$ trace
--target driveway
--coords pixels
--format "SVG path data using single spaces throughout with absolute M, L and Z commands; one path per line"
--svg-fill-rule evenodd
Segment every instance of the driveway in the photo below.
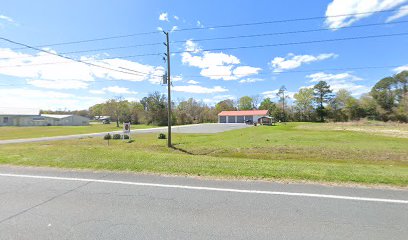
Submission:
M 206 124 L 198 124 L 192 125 L 172 126 L 172 133 L 179 133 L 202 134 L 210 134 L 228 131 L 243 128 L 249 127 L 252 125 L 240 124 L 227 124 L 211 123 Z M 58 136 L 48 137 L 34 138 L 20 139 L 4 140 L 0 140 L 0 145 L 6 144 L 37 142 L 63 140 L 76 139 L 90 137 L 99 137 L 103 136 L 109 132 L 101 132 L 99 133 L 80 134 L 74 135 Z M 167 127 L 157 127 L 159 128 L 141 129 L 131 130 L 132 134 L 160 133 L 167 133 Z M 122 131 L 114 131 L 108 133 L 122 133 Z

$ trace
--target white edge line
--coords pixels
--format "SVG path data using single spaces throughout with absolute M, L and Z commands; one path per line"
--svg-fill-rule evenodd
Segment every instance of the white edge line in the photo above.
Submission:
M 98 179 L 76 178 L 60 177 L 46 176 L 28 175 L 12 174 L 8 174 L 0 173 L 0 176 L 7 177 L 31 178 L 38 179 L 46 179 L 68 181 L 90 182 L 101 183 L 120 184 L 125 185 L 146 186 L 151 187 L 172 188 L 194 190 L 215 191 L 224 192 L 247 193 L 258 194 L 273 195 L 296 196 L 304 197 L 325 198 L 329 199 L 352 200 L 359 201 L 378 202 L 389 203 L 408 204 L 408 200 L 390 199 L 377 198 L 359 197 L 336 195 L 317 194 L 307 193 L 288 192 L 272 191 L 253 190 L 241 189 L 221 188 L 209 187 L 205 187 L 182 185 L 176 185 L 164 184 L 150 183 L 132 182 L 124 181 L 108 180 Z

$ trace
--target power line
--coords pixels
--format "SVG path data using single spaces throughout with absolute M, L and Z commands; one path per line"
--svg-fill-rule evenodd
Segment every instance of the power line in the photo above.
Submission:
M 399 24 L 408 23 L 408 19 L 407 21 L 402 21 L 383 23 L 377 23 L 360 25 L 343 27 L 335 28 L 323 28 L 306 30 L 302 30 L 283 32 L 266 33 L 247 35 L 230 36 L 224 37 L 209 38 L 197 39 L 193 39 L 193 41 L 198 42 L 203 41 L 222 40 L 242 38 L 247 38 L 280 35 L 302 33 L 314 32 L 332 30 L 344 29 L 359 28 L 377 26 Z M 80 53 L 100 51 L 120 49 L 124 49 L 142 46 L 146 46 L 163 45 L 162 41 L 157 43 L 151 43 L 132 45 L 119 46 L 115 47 L 104 48 L 94 49 L 82 50 L 66 52 L 58 53 L 61 54 L 69 54 Z M 38 56 L 27 56 L 29 57 L 19 56 L 21 57 L 7 58 L 0 58 L 0 60 L 5 59 L 33 58 Z M 170 43 L 183 43 L 188 40 L 177 40 Z M 159 53 L 157 54 L 140 54 L 139 56 L 161 55 Z
M 304 33 L 315 32 L 331 30 L 349 29 L 356 28 L 360 28 L 376 26 L 388 25 L 397 24 L 408 23 L 408 19 L 407 21 L 385 22 L 387 23 L 378 23 L 359 25 L 342 27 L 332 28 L 322 28 L 306 30 L 301 30 L 291 31 L 281 32 L 265 33 L 246 35 L 227 36 L 225 37 L 206 38 L 198 39 L 191 39 L 192 41 L 197 42 L 205 41 L 222 40 L 230 39 L 245 38 L 260 37 L 267 36 L 280 35 L 291 34 Z M 183 43 L 187 41 L 188 40 L 178 40 L 171 43 Z
M 402 66 L 400 65 L 388 65 L 386 66 L 370 66 L 354 67 L 334 68 L 317 69 L 305 70 L 293 70 L 278 72 L 274 72 L 272 73 L 277 75 L 280 74 L 301 73 L 315 72 L 336 71 L 349 71 L 353 70 L 370 69 L 377 69 L 396 68 Z M 242 77 L 246 77 L 250 75 L 246 74 L 243 74 L 225 75 L 219 74 L 221 75 L 205 75 L 207 76 L 199 75 L 187 75 L 182 77 L 191 78 L 201 78 L 220 77 L 229 77 L 233 76 Z M 262 75 L 260 76 L 270 75 L 267 73 L 258 73 L 257 76 Z
M 71 61 L 66 61 L 62 62 L 54 62 L 42 63 L 26 64 L 12 65 L 4 66 L 0 66 L 0 69 L 3 68 L 25 67 L 30 66 L 52 65 L 55 64 L 63 64 L 74 63 Z M 100 59 L 96 59 L 94 60 L 101 61 L 113 59 L 130 58 L 134 58 L 142 56 L 158 56 L 163 54 L 161 53 L 150 53 L 148 54 L 141 54 L 133 55 L 117 56 L 107 57 Z M 87 62 L 87 60 L 86 60 L 82 60 L 80 61 Z
M 0 39 L 17 45 L 24 46 L 24 47 L 39 51 L 49 54 L 64 58 L 70 60 L 96 67 L 105 69 L 118 72 L 132 75 L 141 76 L 134 73 L 124 71 L 115 69 L 109 67 L 105 67 L 97 64 L 90 63 L 85 61 L 79 60 L 66 56 L 62 55 L 52 52 L 41 49 L 25 44 L 14 41 L 6 38 L 0 37 Z M 146 75 L 150 75 L 150 73 L 141 72 L 134 70 L 131 71 Z
M 332 68 L 317 69 L 303 70 L 293 70 L 278 72 L 273 72 L 271 73 L 277 75 L 282 74 L 302 73 L 317 72 L 338 71 L 349 71 L 353 70 L 372 69 L 387 69 L 400 67 L 402 65 L 386 65 L 384 66 L 368 66 L 354 67 Z M 220 77 L 231 77 L 231 75 L 205 75 L 207 76 L 199 75 L 185 75 L 182 77 L 189 78 L 199 78 Z M 22 84 L 0 84 L 0 86 L 22 86 L 31 85 L 33 84 L 24 83 L 20 83 Z M 127 80 L 100 80 L 96 81 L 92 81 L 89 83 L 96 82 L 104 82 L 125 81 L 129 81 Z M 245 77 L 250 77 L 246 74 L 236 74 L 232 76 Z M 269 75 L 269 73 L 258 73 L 257 76 L 264 76 Z
M 151 34 L 162 33 L 158 31 L 153 31 L 151 32 L 133 33 L 134 34 L 119 35 L 106 37 L 89 39 L 83 40 L 74 41 L 62 42 L 57 43 L 45 44 L 33 46 L 34 47 L 38 48 L 43 47 L 57 46 L 66 45 L 76 44 L 83 43 L 91 42 L 108 40 L 122 38 L 126 38 L 136 36 L 145 35 L 149 35 Z M 18 48 L 14 48 L 11 50 L 17 50 L 24 49 L 27 47 L 22 47 Z
M 231 50 L 242 49 L 261 48 L 282 46 L 293 45 L 310 44 L 317 43 L 332 42 L 353 40 L 366 39 L 387 37 L 391 37 L 408 35 L 408 33 L 394 33 L 396 34 L 391 34 L 375 35 L 354 37 L 342 38 L 329 39 L 308 41 L 296 42 L 283 43 L 271 44 L 260 45 L 244 46 L 233 47 L 221 48 L 205 49 L 200 51 L 206 52 L 211 51 Z M 57 64 L 70 63 L 68 62 L 54 62 L 50 63 L 30 64 L 18 65 L 0 66 L 0 68 L 20 67 L 31 66 L 47 65 L 52 64 Z M 130 58 L 137 57 L 141 56 L 162 55 L 161 53 L 148 53 L 144 54 L 124 56 L 118 56 L 101 59 L 99 61 L 118 58 Z M 69 59 L 75 61 L 79 61 L 86 64 L 90 64 L 82 60 L 77 60 L 67 57 L 56 54 L 40 49 L 41 51 Z M 194 53 L 197 51 L 180 51 L 176 52 L 172 52 L 175 54 L 184 53 Z
M 239 27 L 246 26 L 262 25 L 266 24 L 285 23 L 290 22 L 303 21 L 314 20 L 332 18 L 341 17 L 354 16 L 370 14 L 376 13 L 380 13 L 393 12 L 399 10 L 397 9 L 392 9 L 390 10 L 371 11 L 365 12 L 347 14 L 343 14 L 327 16 L 309 17 L 305 18 L 301 18 L 287 19 L 279 20 L 265 21 L 248 23 L 244 23 L 225 25 L 217 25 L 206 27 L 198 27 L 179 29 L 174 30 L 174 33 L 175 32 L 198 30 L 210 29 L 225 28 Z
M 162 45 L 163 43 L 161 42 L 159 43 L 149 43 L 145 44 L 129 45 L 113 47 L 106 48 L 90 49 L 86 50 L 82 50 L 66 52 L 58 53 L 61 54 L 68 54 L 81 53 L 92 52 L 109 50 L 124 49 L 137 47 L 142 46 L 147 46 Z M 0 58 L 0 60 L 5 59 L 12 59 L 29 58 L 33 58 L 38 56 L 28 56 L 26 57 L 22 56 L 18 56 L 20 57 L 6 58 Z M 142 54 L 139 56 L 147 56 L 152 54 Z M 153 55 L 155 55 L 154 53 Z
M 389 10 L 373 11 L 356 13 L 344 14 L 328 16 L 324 16 L 301 18 L 288 19 L 265 21 L 260 22 L 244 23 L 225 25 L 216 25 L 208 27 L 199 27 L 179 29 L 174 30 L 173 32 L 177 32 L 195 30 L 211 29 L 222 28 L 259 25 L 268 24 L 289 22 L 304 21 L 322 19 L 339 17 L 354 16 L 369 14 L 380 13 L 393 12 L 399 9 L 391 9 Z M 154 34 L 161 33 L 161 31 L 152 31 L 150 32 L 145 32 L 128 34 L 96 38 L 82 40 L 62 42 L 45 44 L 37 45 L 33 46 L 38 48 L 45 47 L 56 46 L 76 44 L 92 42 L 109 40 L 114 39 L 125 38 L 137 36 Z M 11 50 L 19 50 L 27 48 L 25 47 L 18 48 L 14 48 Z
M 397 33 L 393 34 L 387 34 L 379 35 L 363 36 L 357 37 L 339 38 L 332 39 L 316 40 L 311 41 L 295 42 L 286 43 L 270 44 L 258 45 L 246 46 L 230 47 L 222 48 L 218 48 L 206 49 L 200 50 L 204 52 L 213 51 L 229 50 L 244 49 L 261 48 L 272 47 L 281 46 L 292 45 L 296 45 L 307 44 L 316 43 L 331 42 L 342 41 L 353 40 L 364 39 L 377 38 L 386 37 L 401 36 L 408 35 L 408 33 Z M 180 51 L 178 52 L 172 52 L 175 53 L 194 53 L 197 51 Z

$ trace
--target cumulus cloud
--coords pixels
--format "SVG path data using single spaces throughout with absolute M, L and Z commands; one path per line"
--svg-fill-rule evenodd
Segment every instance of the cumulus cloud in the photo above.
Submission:
M 197 27 L 203 28 L 205 26 L 199 21 L 197 21 L 196 24 Z
M 107 93 L 103 90 L 90 90 L 88 91 L 92 94 L 104 94 Z
M 118 58 L 114 59 L 99 59 L 95 57 L 81 57 L 80 60 L 120 71 L 115 71 L 68 60 L 61 57 L 41 52 L 34 55 L 22 53 L 5 48 L 0 48 L 0 74 L 10 76 L 27 79 L 28 83 L 37 87 L 41 87 L 51 89 L 76 89 L 87 88 L 90 82 L 94 81 L 98 78 L 113 80 L 142 81 L 148 80 L 152 82 L 156 80 L 164 71 L 163 67 L 156 67 Z M 136 72 L 127 71 L 120 68 L 131 69 Z M 147 74 L 138 74 L 137 72 L 141 72 Z
M 186 52 L 181 53 L 182 59 L 182 63 L 191 66 L 196 67 L 201 69 L 200 74 L 211 79 L 235 80 L 252 75 L 257 74 L 263 69 L 249 66 L 239 66 L 240 60 L 236 56 L 219 52 L 211 52 L 207 51 L 203 52 L 201 48 L 196 43 L 191 40 L 187 40 L 185 44 L 185 48 Z
M 190 80 L 186 82 L 189 84 L 199 84 L 199 82 L 194 80 Z
M 209 105 L 214 105 L 221 101 L 229 99 L 233 100 L 236 99 L 236 96 L 230 95 L 217 95 L 210 98 L 205 98 L 204 97 L 203 102 Z
M 400 18 L 404 17 L 408 15 L 408 5 L 406 5 L 399 8 L 398 12 L 397 12 L 393 15 L 387 18 L 386 22 L 390 22 Z
M 169 21 L 168 17 L 168 13 L 166 12 L 164 12 L 159 15 L 159 20 L 162 21 L 167 21 L 168 22 Z
M 337 17 L 328 17 L 331 16 L 351 14 L 362 13 L 367 12 L 380 11 L 392 9 L 408 1 L 406 0 L 333 0 L 328 6 L 325 14 L 328 18 L 326 19 L 325 24 L 329 27 L 334 28 L 338 28 L 352 25 L 354 23 L 364 18 L 370 17 L 373 13 L 362 14 L 352 15 Z
M 361 78 L 348 73 L 331 74 L 322 72 L 321 72 L 316 73 L 305 76 L 311 80 L 308 82 L 315 83 L 321 81 L 326 81 L 330 86 L 333 91 L 336 92 L 341 89 L 345 89 L 351 92 L 353 96 L 358 96 L 364 93 L 369 92 L 371 88 L 368 86 L 362 85 L 357 83 L 355 83 L 364 79 Z
M 170 32 L 174 32 L 174 31 L 178 30 L 178 26 L 173 26 L 170 31 Z
M 304 64 L 308 64 L 310 63 L 324 60 L 337 57 L 337 55 L 333 53 L 327 53 L 316 55 L 296 55 L 292 53 L 290 53 L 285 57 L 276 57 L 272 60 L 270 64 L 273 69 L 273 72 L 283 72 L 283 71 L 297 68 Z
M 106 99 L 98 97 L 79 96 L 72 94 L 55 91 L 45 90 L 39 90 L 23 88 L 10 88 L 6 89 L 2 88 L 4 89 L 0 89 L 0 94 L 2 98 L 1 106 L 4 106 L 9 108 L 18 107 L 30 108 L 53 109 L 55 110 L 60 109 L 85 109 L 92 105 L 102 102 Z
M 13 18 L 4 15 L 0 15 L 0 20 L 2 20 L 12 23 L 16 22 L 12 19 Z
M 88 88 L 89 84 L 89 83 L 83 81 L 75 80 L 65 80 L 61 81 L 55 80 L 40 80 L 36 79 L 38 80 L 27 80 L 27 83 L 36 87 L 50 89 L 84 89 Z
M 256 78 L 246 78 L 248 79 L 243 79 L 238 82 L 242 83 L 252 83 L 264 81 L 264 79 Z
M 179 17 L 176 15 L 172 17 L 176 20 L 179 20 Z
M 393 69 L 394 72 L 398 73 L 404 71 L 408 71 L 408 64 L 406 65 L 404 65 Z
M 113 86 L 108 86 L 110 87 L 106 87 L 101 90 L 104 91 L 105 91 L 117 94 L 136 94 L 138 93 L 134 91 L 130 91 L 130 89 L 125 87 Z
M 273 90 L 262 92 L 262 95 L 265 97 L 263 98 L 268 98 L 273 99 L 278 98 L 277 94 L 279 91 L 279 89 L 274 89 L 276 90 Z M 296 94 L 296 92 L 287 91 L 286 93 L 285 91 L 285 95 L 290 98 L 293 98 L 294 94 Z
M 210 88 L 205 87 L 196 85 L 188 85 L 184 86 L 175 86 L 171 89 L 174 91 L 179 92 L 184 92 L 200 94 L 204 94 L 217 93 L 226 92 L 229 90 L 219 86 L 217 86 Z

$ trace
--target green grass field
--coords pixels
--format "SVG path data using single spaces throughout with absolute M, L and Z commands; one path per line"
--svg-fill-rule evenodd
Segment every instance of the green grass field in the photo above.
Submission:
M 157 134 L 134 135 L 135 142 L 129 143 L 121 140 L 111 141 L 109 146 L 100 138 L 86 138 L 78 140 L 6 145 L 0 146 L 0 164 L 5 164 L 89 169 L 110 170 L 208 176 L 233 178 L 303 180 L 311 181 L 374 184 L 381 184 L 408 187 L 408 138 L 384 136 L 364 132 L 329 130 L 322 124 L 304 124 L 294 123 L 285 125 L 266 127 L 255 127 L 216 134 L 177 134 L 173 136 L 174 149 L 167 149 L 165 140 L 157 140 Z M 304 127 L 308 125 L 314 125 L 308 129 Z M 325 129 L 319 131 L 319 125 Z
M 104 132 L 117 131 L 122 129 L 121 127 L 119 128 L 116 127 L 116 123 L 109 124 L 91 124 L 87 126 L 48 126 L 26 127 L 0 127 L 0 140 L 12 139 L 29 138 L 46 137 L 68 135 Z M 148 128 L 155 127 L 149 125 L 132 125 L 132 129 Z

